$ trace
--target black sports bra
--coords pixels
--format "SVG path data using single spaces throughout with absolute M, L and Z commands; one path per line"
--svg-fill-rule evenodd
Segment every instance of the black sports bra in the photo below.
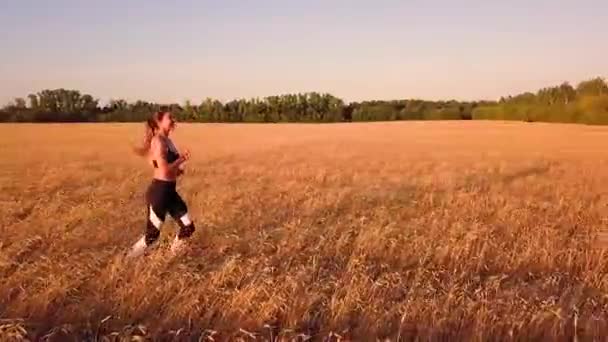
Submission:
M 180 156 L 172 142 L 168 139 L 164 142 L 166 142 L 167 151 L 166 156 L 166 162 L 170 164 L 177 160 Z M 154 168 L 158 168 L 158 165 L 156 160 L 151 161 L 153 162 Z

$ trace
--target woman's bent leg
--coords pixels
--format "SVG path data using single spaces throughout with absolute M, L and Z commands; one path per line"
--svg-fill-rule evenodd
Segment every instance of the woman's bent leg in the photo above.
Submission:
M 167 210 L 166 202 L 166 196 L 167 192 L 162 183 L 153 182 L 148 192 L 147 197 L 148 206 L 147 207 L 147 219 L 144 236 L 141 237 L 133 246 L 129 255 L 131 257 L 141 256 L 147 249 L 156 243 L 160 235 L 160 230 L 164 222 Z
M 189 216 L 187 206 L 180 196 L 175 191 L 174 197 L 169 208 L 169 212 L 172 217 L 177 223 L 179 227 L 179 230 L 173 243 L 171 247 L 172 252 L 176 252 L 180 249 L 183 244 L 183 240 L 191 237 L 195 230 L 195 227 Z

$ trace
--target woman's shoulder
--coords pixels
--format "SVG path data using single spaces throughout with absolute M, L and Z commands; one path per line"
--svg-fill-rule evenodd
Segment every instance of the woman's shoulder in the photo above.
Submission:
M 151 145 L 158 148 L 162 148 L 167 146 L 167 142 L 164 137 L 163 137 L 159 135 L 154 135 L 151 141 Z

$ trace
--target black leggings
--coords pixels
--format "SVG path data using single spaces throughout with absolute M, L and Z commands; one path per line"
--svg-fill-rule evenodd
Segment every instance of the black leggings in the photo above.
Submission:
M 160 237 L 160 229 L 165 220 L 167 212 L 176 221 L 180 228 L 178 235 L 178 239 L 182 239 L 190 237 L 193 233 L 195 229 L 194 225 L 188 215 L 188 209 L 185 203 L 176 191 L 176 183 L 173 181 L 166 181 L 154 179 L 150 185 L 146 193 L 147 211 L 148 216 L 145 233 L 145 239 L 146 245 L 151 245 Z

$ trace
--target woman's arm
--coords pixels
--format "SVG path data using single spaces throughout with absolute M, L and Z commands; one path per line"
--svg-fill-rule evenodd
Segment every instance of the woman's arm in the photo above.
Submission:
M 164 172 L 168 172 L 173 173 L 179 172 L 179 168 L 183 163 L 189 159 L 190 153 L 186 151 L 184 154 L 180 155 L 180 157 L 172 163 L 167 163 L 166 158 L 166 144 L 163 140 L 158 137 L 155 137 L 152 142 L 151 147 L 151 152 L 152 156 L 157 162 L 158 167 Z
M 185 171 L 184 164 L 180 164 L 176 172 L 176 174 L 178 177 L 183 175 Z M 171 145 L 169 147 L 171 148 L 179 154 L 182 155 L 179 148 L 172 142 L 174 141 L 169 140 L 167 143 Z M 185 149 L 184 152 L 185 156 L 186 154 L 189 160 L 190 153 L 188 149 Z

